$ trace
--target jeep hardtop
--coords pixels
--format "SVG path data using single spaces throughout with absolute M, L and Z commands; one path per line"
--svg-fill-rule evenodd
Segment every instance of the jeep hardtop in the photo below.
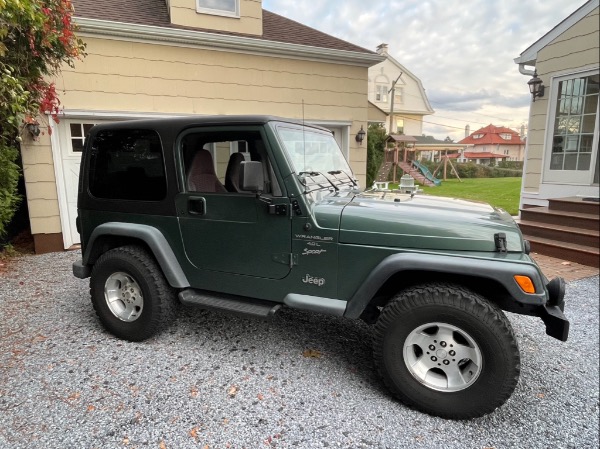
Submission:
M 564 318 L 564 281 L 558 277 L 549 282 L 529 255 L 529 246 L 509 213 L 483 203 L 395 192 L 361 191 L 348 163 L 330 130 L 287 119 L 264 116 L 214 116 L 129 121 L 94 126 L 86 139 L 80 174 L 77 227 L 81 236 L 82 258 L 73 265 L 74 276 L 90 279 L 91 302 L 103 326 L 117 337 L 133 341 L 145 340 L 169 322 L 179 303 L 267 318 L 283 306 L 364 321 L 373 325 L 373 346 L 375 366 L 392 393 L 404 403 L 433 415 L 455 419 L 476 418 L 492 411 L 509 399 L 518 381 L 520 362 L 516 338 L 504 311 L 541 317 L 549 335 L 566 342 L 570 323 Z

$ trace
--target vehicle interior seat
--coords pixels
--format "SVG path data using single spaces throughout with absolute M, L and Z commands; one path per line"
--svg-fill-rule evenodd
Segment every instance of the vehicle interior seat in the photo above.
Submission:
M 216 175 L 212 157 L 209 151 L 205 149 L 200 149 L 195 153 L 187 175 L 187 188 L 192 191 L 212 193 L 226 193 L 227 191 Z
M 240 185 L 240 180 L 239 180 L 241 164 L 245 159 L 242 153 L 237 152 L 232 154 L 231 154 L 226 171 L 225 180 L 225 187 L 228 192 L 243 192 Z

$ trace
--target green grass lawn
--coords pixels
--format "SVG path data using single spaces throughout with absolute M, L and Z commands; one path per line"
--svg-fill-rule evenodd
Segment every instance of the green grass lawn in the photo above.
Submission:
M 462 179 L 462 183 L 456 179 L 450 179 L 442 182 L 442 185 L 438 187 L 431 187 L 421 186 L 420 188 L 426 194 L 439 196 L 482 201 L 503 209 L 512 215 L 518 215 L 519 199 L 522 179 L 519 177 L 508 177 L 506 178 L 472 178 Z M 389 188 L 393 188 L 392 184 Z

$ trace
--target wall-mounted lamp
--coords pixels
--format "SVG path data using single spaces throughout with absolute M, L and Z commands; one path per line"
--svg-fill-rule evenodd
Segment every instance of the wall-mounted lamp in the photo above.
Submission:
M 27 123 L 26 128 L 30 135 L 34 138 L 38 137 L 40 134 L 40 130 L 39 125 L 36 121 L 31 123 Z
M 356 135 L 355 139 L 361 146 L 366 134 L 362 125 L 361 124 L 361 128 Z
M 528 82 L 529 88 L 534 102 L 537 97 L 543 97 L 544 95 L 545 86 L 542 84 L 542 80 L 537 76 L 537 71 L 535 71 L 533 76 Z

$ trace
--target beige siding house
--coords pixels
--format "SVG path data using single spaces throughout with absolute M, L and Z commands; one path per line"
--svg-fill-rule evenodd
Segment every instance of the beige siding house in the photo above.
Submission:
M 61 76 L 55 80 L 64 109 L 58 125 L 44 116 L 37 119 L 43 124 L 48 123 L 52 132 L 42 134 L 36 141 L 24 134 L 22 148 L 25 178 L 31 226 L 37 252 L 63 250 L 79 243 L 79 236 L 75 228 L 77 192 L 80 157 L 86 131 L 95 123 L 136 118 L 201 114 L 268 114 L 301 119 L 330 128 L 364 187 L 366 170 L 366 146 L 356 143 L 355 135 L 362 127 L 367 128 L 369 109 L 366 89 L 369 67 L 383 60 L 382 56 L 262 9 L 262 0 L 133 0 L 125 2 L 118 0 L 73 0 L 80 35 L 87 44 L 87 57 L 73 68 L 65 67 Z
M 547 206 L 548 199 L 578 196 L 599 198 L 599 107 L 598 97 L 600 80 L 599 69 L 599 0 L 590 0 L 527 49 L 515 60 L 521 72 L 531 78 L 535 69 L 545 88 L 544 95 L 531 103 L 521 202 L 521 209 L 533 206 Z
M 381 62 L 371 67 L 368 72 L 369 78 L 368 84 L 371 121 L 385 123 L 386 131 L 393 134 L 403 134 L 413 136 L 421 136 L 423 132 L 423 117 L 434 113 L 421 82 L 418 78 L 389 54 L 387 44 L 380 44 L 377 49 L 377 53 L 386 58 Z M 394 82 L 394 96 L 390 91 Z M 390 112 L 391 116 L 392 129 L 390 131 Z

